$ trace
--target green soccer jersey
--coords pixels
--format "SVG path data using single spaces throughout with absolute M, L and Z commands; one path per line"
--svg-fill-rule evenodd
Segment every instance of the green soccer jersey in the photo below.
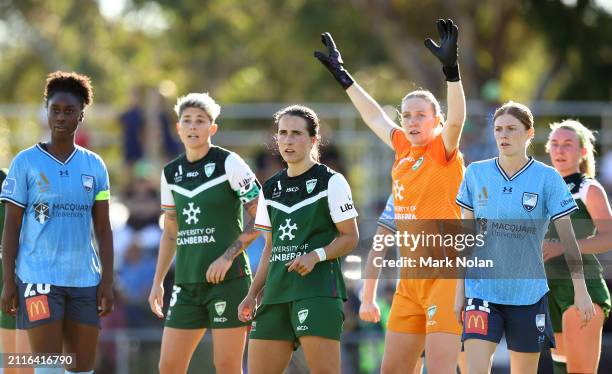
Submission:
M 288 177 L 286 169 L 278 173 L 266 182 L 260 195 L 256 220 L 256 228 L 272 233 L 272 247 L 265 287 L 263 304 L 283 303 L 313 297 L 332 297 L 346 299 L 346 290 L 341 271 L 340 258 L 319 262 L 309 274 L 303 277 L 296 272 L 288 272 L 286 264 L 297 256 L 307 253 L 330 244 L 338 234 L 335 224 L 356 217 L 357 213 L 352 200 L 350 188 L 345 178 L 322 164 L 316 164 L 306 172 L 296 177 Z
M 596 231 L 595 226 L 585 204 L 586 200 L 586 196 L 590 186 L 599 183 L 595 180 L 587 177 L 583 174 L 578 173 L 563 177 L 570 190 L 574 199 L 578 205 L 579 209 L 570 215 L 576 238 L 581 239 L 594 235 Z M 569 269 L 564 256 L 562 255 L 548 260 L 545 265 L 547 275 L 550 285 L 572 284 Z M 591 254 L 583 254 L 582 257 L 584 273 L 587 284 L 592 283 L 600 284 L 602 279 L 602 267 L 595 255 Z M 556 231 L 555 226 L 551 224 L 547 236 L 550 240 L 558 240 L 558 235 Z
M 0 259 L 2 259 L 2 239 L 4 222 L 5 214 L 5 204 L 4 202 L 0 202 Z M 8 170 L 4 169 L 0 169 L 0 186 L 2 186 L 6 177 L 8 173 Z
M 178 226 L 176 260 L 175 283 L 206 283 L 205 274 L 210 264 L 222 255 L 226 250 L 238 237 L 243 229 L 242 204 L 252 201 L 258 197 L 260 189 L 255 176 L 246 163 L 237 154 L 213 145 L 203 159 L 190 163 L 183 154 L 165 166 L 161 178 L 161 198 L 162 210 L 176 210 Z M 242 252 L 235 260 L 225 277 L 227 280 L 251 275 L 246 253 Z

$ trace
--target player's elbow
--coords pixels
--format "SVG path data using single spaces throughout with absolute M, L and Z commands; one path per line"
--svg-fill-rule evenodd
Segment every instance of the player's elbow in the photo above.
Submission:
M 347 234 L 345 234 L 346 238 L 347 245 L 346 246 L 346 251 L 347 253 L 353 251 L 357 246 L 359 242 L 359 233 L 356 229 L 355 231 Z

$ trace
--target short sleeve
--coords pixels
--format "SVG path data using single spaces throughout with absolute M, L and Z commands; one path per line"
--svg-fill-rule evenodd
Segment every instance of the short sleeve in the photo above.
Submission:
M 260 188 L 255 176 L 248 165 L 235 153 L 231 153 L 226 159 L 225 164 L 226 173 L 227 173 L 230 186 L 236 193 L 241 202 L 244 204 L 254 200 L 259 196 Z
M 358 215 L 353 202 L 350 187 L 343 175 L 336 173 L 329 179 L 328 186 L 328 202 L 330 214 L 333 222 L 336 223 L 357 217 Z
M 161 208 L 164 210 L 176 210 L 175 202 L 173 196 L 172 191 L 166 179 L 164 171 L 162 171 L 161 176 L 160 190 L 161 198 Z
M 95 201 L 99 201 L 110 200 L 110 185 L 108 172 L 106 167 L 102 159 L 98 157 L 99 165 L 99 169 L 97 177 L 96 176 L 97 182 L 95 188 L 96 188 L 95 193 Z
M 23 154 L 18 154 L 13 161 L 10 166 L 8 174 L 2 184 L 2 190 L 0 194 L 0 200 L 4 202 L 10 202 L 22 208 L 26 208 L 28 201 L 28 195 L 27 172 L 23 158 L 24 158 Z
M 393 232 L 396 232 L 397 230 L 395 222 L 394 209 L 393 194 L 390 194 L 387 200 L 385 207 L 383 211 L 378 218 L 377 225 L 384 227 Z
M 255 228 L 258 230 L 270 232 L 272 231 L 271 223 L 267 208 L 266 199 L 265 199 L 263 191 L 260 191 L 258 195 L 258 203 L 256 216 L 255 223 Z
M 548 174 L 550 175 L 546 179 L 546 201 L 545 201 L 547 213 L 551 220 L 555 220 L 569 214 L 578 209 L 578 207 L 567 185 L 559 173 L 555 170 L 551 169 Z
M 469 165 L 465 173 L 464 179 L 463 179 L 459 188 L 458 194 L 456 198 L 456 203 L 467 210 L 474 211 L 473 204 L 473 199 L 470 186 L 471 181 L 472 169 Z

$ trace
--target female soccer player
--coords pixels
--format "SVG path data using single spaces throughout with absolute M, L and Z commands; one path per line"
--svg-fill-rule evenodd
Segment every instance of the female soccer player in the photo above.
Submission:
M 6 203 L 6 215 L 3 240 L 3 286 L 1 303 L 3 312 L 17 315 L 17 328 L 27 329 L 33 354 L 74 353 L 72 372 L 93 372 L 101 318 L 111 312 L 113 304 L 113 246 L 109 215 L 109 182 L 106 167 L 98 155 L 74 144 L 75 132 L 84 117 L 84 110 L 92 101 L 92 88 L 88 76 L 57 71 L 48 75 L 44 97 L 52 140 L 39 143 L 19 153 L 13 161 L 2 189 L 0 199 Z M 64 369 L 37 369 L 35 373 L 55 373 Z M 97 251 L 92 242 L 92 227 L 97 240 Z
M 342 86 L 366 123 L 375 134 L 395 151 L 395 162 L 392 170 L 395 217 L 398 229 L 403 231 L 414 225 L 415 220 L 432 219 L 460 219 L 460 208 L 453 203 L 463 175 L 463 158 L 458 148 L 465 117 L 465 100 L 459 73 L 457 47 L 458 30 L 451 20 L 438 20 L 437 25 L 441 40 L 440 47 L 428 38 L 424 44 L 442 63 L 447 82 L 448 114 L 445 122 L 438 101 L 429 91 L 421 90 L 410 92 L 403 98 L 401 106 L 401 127 L 396 125 L 362 87 L 358 85 L 344 68 L 340 54 L 330 34 L 324 33 L 321 38 L 329 50 L 328 54 L 315 51 L 315 55 Z M 411 372 L 424 348 L 426 352 L 426 366 L 431 373 L 455 373 L 460 349 L 461 327 L 453 316 L 455 280 L 438 278 L 418 279 L 413 276 L 403 275 L 394 297 L 385 340 L 385 351 L 382 366 L 382 373 L 400 373 Z M 399 247 L 403 257 L 409 255 L 404 247 Z M 428 248 L 421 248 L 421 253 L 428 254 Z
M 248 291 L 251 280 L 251 273 L 244 250 L 258 235 L 251 220 L 243 226 L 243 207 L 254 220 L 257 209 L 257 199 L 260 189 L 254 174 L 245 162 L 235 153 L 213 145 L 210 138 L 219 130 L 216 120 L 220 113 L 220 107 L 209 95 L 202 93 L 191 93 L 178 99 L 175 109 L 178 119 L 176 126 L 180 138 L 185 147 L 185 153 L 166 165 L 161 176 L 161 204 L 164 211 L 164 226 L 154 280 L 149 298 L 150 309 L 159 317 L 163 318 L 163 281 L 176 254 L 175 282 L 163 334 L 159 367 L 161 373 L 186 373 L 193 353 L 208 328 L 212 329 L 214 363 L 217 373 L 240 373 L 247 330 L 246 323 L 238 320 L 235 310 Z
M 318 162 L 319 120 L 315 112 L 306 107 L 295 105 L 280 110 L 274 116 L 277 127 L 277 146 L 288 167 L 267 180 L 260 195 L 255 226 L 266 233 L 266 242 L 259 268 L 248 294 L 239 306 L 238 315 L 243 322 L 253 319 L 249 343 L 249 374 L 283 373 L 297 344 L 302 345 L 308 367 L 314 373 L 340 373 L 340 339 L 344 317 L 343 302 L 347 298 L 339 258 L 354 249 L 358 243 L 357 213 L 352 201 L 350 187 L 343 176 Z M 256 298 L 266 285 L 261 305 L 255 314 Z
M 556 342 L 556 349 L 552 350 L 553 366 L 555 374 L 576 373 L 596 373 L 601 352 L 602 328 L 611 308 L 610 294 L 602 274 L 602 267 L 594 254 L 608 251 L 612 242 L 612 212 L 604 189 L 595 179 L 595 165 L 593 144 L 595 139 L 594 134 L 579 121 L 566 120 L 559 123 L 553 123 L 546 147 L 554 167 L 562 176 L 579 208 L 571 216 L 582 257 L 588 292 L 595 304 L 596 315 L 586 326 L 581 328 L 580 316 L 573 304 L 574 291 L 568 266 L 563 255 L 563 250 L 553 226 L 549 231 L 551 240 L 544 242 L 543 250 L 550 291 L 548 295 L 551 320 Z
M 7 353 L 17 353 L 15 352 L 26 353 L 30 351 L 26 333 L 22 330 L 16 330 L 16 324 L 15 317 L 0 310 L 0 352 Z M 0 241 L 1 241 L 4 223 L 5 211 L 5 203 L 0 201 Z M 3 372 L 7 374 L 20 373 L 29 373 L 33 371 L 28 368 L 13 369 L 5 368 Z M 0 169 L 0 186 L 2 185 L 8 172 L 8 169 Z M 2 289 L 2 267 L 1 263 L 2 247 L 0 243 L 0 293 Z M 3 368 L 8 362 L 0 362 Z
M 484 235 L 484 247 L 476 249 L 475 256 L 493 259 L 493 267 L 489 269 L 467 268 L 465 283 L 458 281 L 455 307 L 456 317 L 460 322 L 463 309 L 463 339 L 469 373 L 490 372 L 493 353 L 504 332 L 510 354 L 510 365 L 513 373 L 536 373 L 541 350 L 555 345 L 547 305 L 547 287 L 541 251 L 542 242 L 549 220 L 553 221 L 560 237 L 569 266 L 574 292 L 572 296 L 579 315 L 579 325 L 590 321 L 595 311 L 585 285 L 581 259 L 569 216 L 577 207 L 560 175 L 552 168 L 527 156 L 526 150 L 534 134 L 532 114 L 526 106 L 509 101 L 494 113 L 494 133 L 500 157 L 469 164 L 456 201 L 463 209 L 463 218 L 477 220 L 480 235 Z

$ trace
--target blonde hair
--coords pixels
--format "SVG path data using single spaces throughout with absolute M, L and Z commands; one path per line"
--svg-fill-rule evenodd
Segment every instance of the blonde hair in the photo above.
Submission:
M 427 101 L 431 103 L 434 115 L 440 117 L 440 124 L 444 124 L 444 117 L 442 112 L 441 107 L 438 101 L 435 97 L 429 90 L 419 89 L 414 91 L 410 92 L 402 99 L 401 103 L 402 107 L 407 100 L 415 98 L 419 98 Z
M 221 111 L 221 107 L 206 93 L 190 93 L 185 96 L 179 97 L 175 106 L 174 105 L 174 110 L 180 120 L 182 114 L 185 109 L 191 107 L 198 108 L 204 110 L 211 120 L 211 123 L 215 123 L 215 122 Z
M 550 124 L 551 133 L 559 129 L 563 129 L 573 131 L 577 136 L 579 140 L 581 148 L 587 149 L 584 157 L 581 158 L 579 165 L 580 172 L 592 178 L 595 178 L 595 159 L 594 157 L 595 151 L 594 147 L 596 131 L 592 131 L 585 126 L 580 122 L 576 120 L 567 119 L 560 122 L 555 122 Z M 547 153 L 550 153 L 550 135 L 545 147 Z

